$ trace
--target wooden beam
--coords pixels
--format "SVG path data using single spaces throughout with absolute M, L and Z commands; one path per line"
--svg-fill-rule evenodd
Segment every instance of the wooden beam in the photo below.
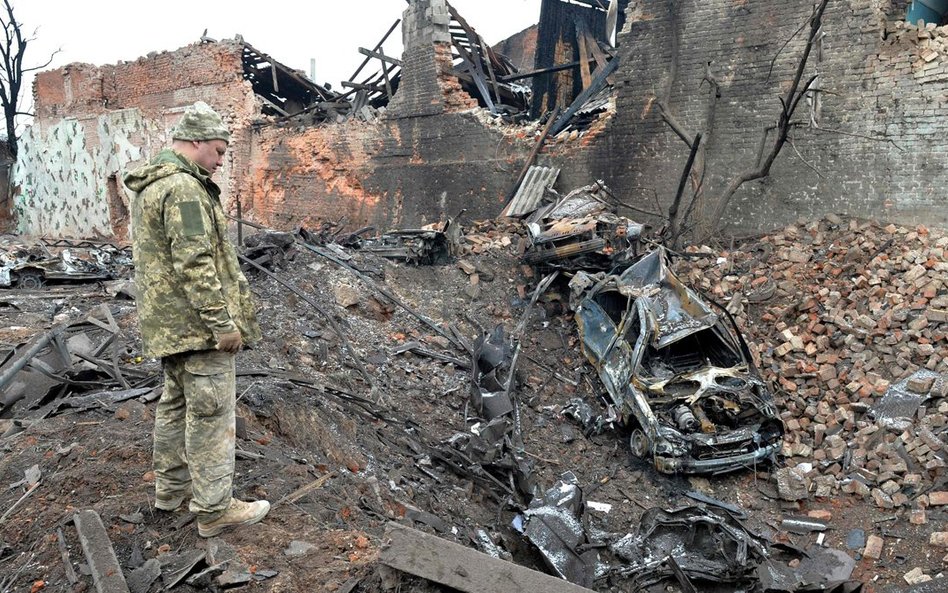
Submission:
M 387 68 L 387 65 L 384 58 L 387 57 L 381 52 L 380 48 L 379 52 L 384 80 L 385 86 L 386 95 L 390 100 L 393 94 L 392 89 L 391 83 Z
M 423 532 L 390 521 L 385 530 L 385 543 L 380 552 L 380 563 L 390 567 L 468 593 L 521 593 L 525 591 L 541 591 L 545 593 L 593 593 L 591 590 L 543 573 L 487 555 L 478 551 Z
M 598 42 L 587 29 L 584 32 L 587 48 L 591 50 L 592 57 L 596 62 L 598 68 L 604 68 L 608 62 L 604 53 L 600 47 Z M 610 85 L 615 84 L 614 76 L 607 77 L 607 81 Z
M 365 48 L 360 47 L 359 50 L 360 53 L 371 58 L 376 58 L 384 62 L 387 62 L 398 66 L 402 66 L 401 60 L 391 57 L 386 55 L 380 51 L 375 51 L 369 50 Z
M 402 20 L 397 19 L 375 47 L 373 51 L 378 51 L 390 35 Z M 366 57 L 356 70 L 348 79 L 350 80 L 354 80 L 371 59 L 370 57 Z
M 485 61 L 496 99 L 498 103 L 502 103 L 498 83 L 492 66 L 491 59 L 488 48 L 483 38 L 479 38 L 481 48 Z
M 531 71 L 498 77 L 501 82 L 509 82 L 522 79 L 535 77 L 543 74 L 552 73 L 564 70 L 575 68 L 581 64 L 578 60 L 567 64 L 563 64 Z
M 561 131 L 568 123 L 579 109 L 589 100 L 591 96 L 600 90 L 605 82 L 608 76 L 614 72 L 618 66 L 619 58 L 617 57 L 608 63 L 605 68 L 597 70 L 596 75 L 592 82 L 573 102 L 567 110 L 557 121 L 550 133 L 551 135 L 555 135 Z
M 590 86 L 591 82 L 591 75 L 589 65 L 589 61 L 590 55 L 585 33 L 585 26 L 582 20 L 575 21 L 575 30 L 578 43 L 578 47 L 582 87 L 584 90 Z
M 369 85 L 365 84 L 355 83 L 346 81 L 342 82 L 342 87 L 358 90 L 365 90 L 373 92 L 384 93 L 385 89 L 382 87 L 375 85 Z
M 333 100 L 337 102 L 345 100 L 359 89 L 355 88 L 347 87 L 346 82 L 341 85 L 351 89 L 345 93 L 338 96 Z M 362 80 L 361 86 L 370 85 L 381 77 L 381 73 L 376 73 Z M 391 64 L 383 64 L 383 68 L 391 75 L 398 66 Z M 350 84 L 355 84 L 354 81 L 349 81 Z M 380 86 L 378 92 L 382 92 Z
M 452 5 L 448 3 L 447 7 L 452 18 L 459 23 L 464 30 L 470 48 L 472 53 L 464 56 L 465 51 L 458 42 L 454 44 L 465 59 L 470 62 L 473 69 L 471 73 L 475 78 L 475 82 L 481 94 L 491 113 L 496 113 L 496 109 L 485 84 L 486 78 L 483 68 L 479 42 L 480 36 L 469 26 L 464 18 L 456 11 Z M 471 55 L 474 53 L 478 55 Z

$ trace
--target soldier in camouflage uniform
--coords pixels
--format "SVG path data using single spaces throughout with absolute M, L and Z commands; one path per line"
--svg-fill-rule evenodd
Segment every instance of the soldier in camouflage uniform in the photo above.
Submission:
M 156 508 L 174 511 L 190 495 L 190 510 L 197 514 L 199 534 L 208 538 L 233 525 L 256 523 L 270 510 L 268 501 L 243 502 L 232 497 L 235 454 L 235 356 L 243 344 L 261 339 L 249 286 L 239 267 L 236 251 L 227 236 L 226 221 L 219 197 L 220 189 L 210 178 L 222 163 L 230 135 L 220 116 L 202 101 L 189 108 L 172 134 L 173 146 L 159 153 L 150 163 L 125 175 L 125 185 L 136 194 L 132 203 L 132 233 L 138 308 L 145 356 L 161 358 L 164 372 L 164 390 L 156 410 L 153 463 L 156 476 Z

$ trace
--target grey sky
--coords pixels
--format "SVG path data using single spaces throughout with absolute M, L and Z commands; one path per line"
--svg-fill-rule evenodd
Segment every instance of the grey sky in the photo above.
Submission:
M 249 43 L 291 67 L 310 72 L 310 58 L 316 58 L 316 81 L 329 82 L 338 90 L 340 81 L 350 76 L 363 58 L 357 48 L 374 46 L 407 6 L 405 0 L 315 0 L 266 3 L 241 0 L 163 0 L 159 2 L 140 2 L 133 0 L 13 0 L 15 14 L 28 33 L 38 26 L 37 39 L 28 46 L 27 67 L 44 62 L 56 47 L 62 50 L 55 58 L 51 68 L 74 62 L 84 62 L 99 65 L 132 60 L 153 51 L 172 50 L 197 41 L 206 27 L 211 38 L 230 38 L 239 33 Z M 452 6 L 490 43 L 495 43 L 537 22 L 541 0 L 452 0 Z M 401 30 L 393 32 L 383 51 L 397 56 L 401 53 Z M 32 88 L 30 80 L 24 92 L 31 96 Z

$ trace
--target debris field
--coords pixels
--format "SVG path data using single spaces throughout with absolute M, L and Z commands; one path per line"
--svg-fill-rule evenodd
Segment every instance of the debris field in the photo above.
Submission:
M 503 586 L 602 591 L 938 591 L 948 556 L 948 421 L 948 270 L 945 233 L 831 216 L 725 246 L 694 247 L 668 254 L 671 268 L 684 283 L 733 314 L 784 426 L 778 459 L 723 474 L 665 475 L 630 450 L 630 427 L 613 414 L 606 388 L 585 356 L 570 300 L 569 269 L 553 275 L 524 263 L 532 235 L 520 221 L 466 222 L 450 242 L 451 256 L 426 265 L 427 238 L 443 239 L 438 229 L 409 232 L 410 252 L 394 239 L 347 242 L 334 233 L 261 233 L 247 237 L 248 271 L 266 340 L 238 356 L 238 438 L 236 496 L 267 497 L 274 506 L 266 521 L 205 541 L 198 538 L 191 513 L 155 511 L 150 463 L 153 401 L 160 395 L 159 362 L 142 359 L 132 292 L 126 281 L 52 285 L 41 291 L 11 288 L 0 294 L 0 336 L 7 350 L 0 374 L 0 591 L 199 591 L 239 587 L 254 591 L 506 590 Z

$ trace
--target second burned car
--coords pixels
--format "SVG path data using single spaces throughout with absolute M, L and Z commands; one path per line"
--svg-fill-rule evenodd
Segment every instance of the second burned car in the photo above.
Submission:
M 584 353 L 596 368 L 620 419 L 631 429 L 630 443 L 634 455 L 652 460 L 658 470 L 667 473 L 720 473 L 748 467 L 773 458 L 781 446 L 783 427 L 766 384 L 760 378 L 748 348 L 732 317 L 721 306 L 706 302 L 694 291 L 685 286 L 669 269 L 665 250 L 658 248 L 618 274 L 577 274 L 571 282 L 572 299 Z

